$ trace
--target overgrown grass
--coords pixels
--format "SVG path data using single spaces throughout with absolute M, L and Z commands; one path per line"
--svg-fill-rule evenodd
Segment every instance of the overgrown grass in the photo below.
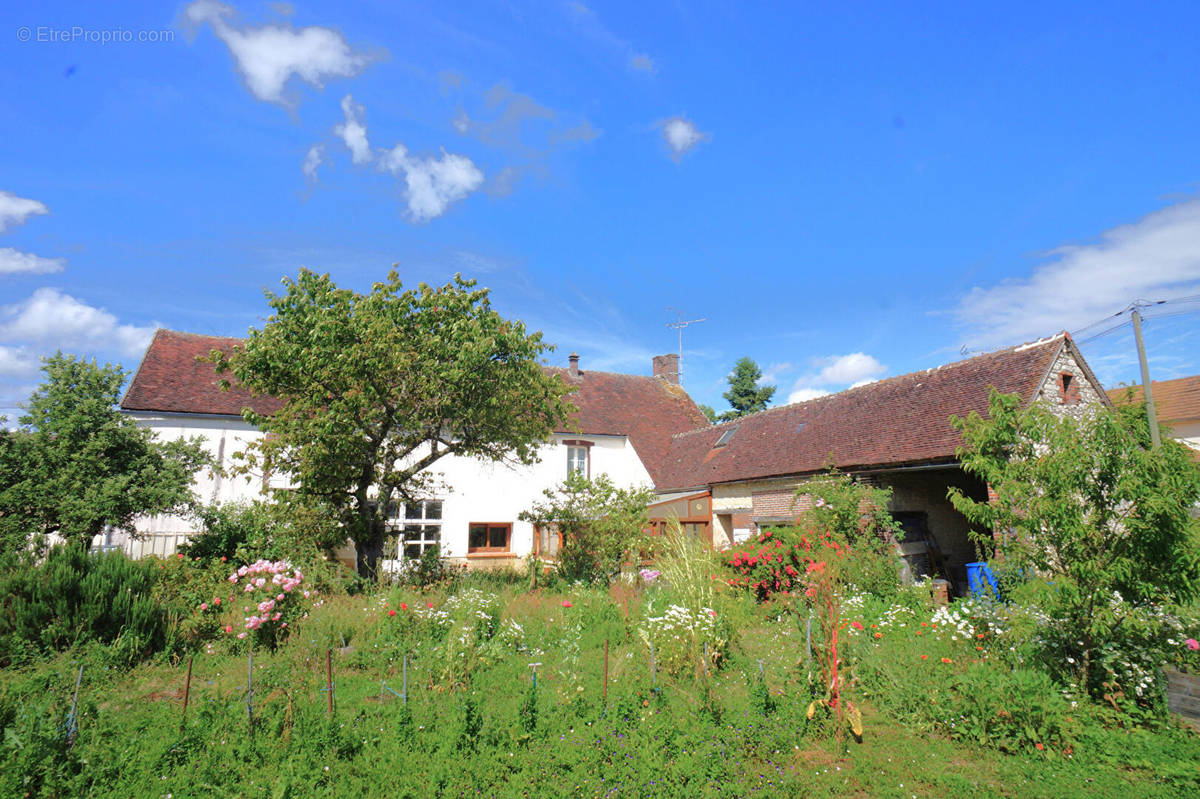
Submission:
M 0 723 L 5 729 L 0 767 L 0 796 L 359 796 L 870 796 L 874 797 L 1065 796 L 1177 797 L 1200 791 L 1200 738 L 1177 729 L 1115 731 L 1041 683 L 1027 689 L 1042 702 L 1065 702 L 1070 749 L 1047 737 L 1041 751 L 1017 734 L 1011 745 L 953 731 L 953 719 L 924 709 L 967 696 L 975 678 L 1004 680 L 1005 668 L 989 669 L 991 640 L 931 635 L 926 608 L 888 616 L 883 606 L 852 609 L 864 627 L 846 653 L 856 664 L 852 690 L 867 705 L 863 742 L 834 735 L 820 718 L 810 722 L 803 713 L 812 695 L 803 619 L 786 600 L 762 605 L 735 595 L 717 595 L 716 611 L 737 634 L 721 667 L 652 674 L 649 652 L 637 629 L 654 604 L 653 590 L 571 588 L 529 593 L 513 581 L 467 579 L 452 594 L 404 589 L 327 597 L 275 652 L 254 653 L 252 719 L 247 715 L 247 654 L 232 636 L 195 655 L 187 721 L 181 726 L 185 660 L 157 662 L 122 671 L 108 665 L 98 644 L 0 673 Z M 68 747 L 65 725 L 78 666 L 84 664 L 75 743 Z M 329 718 L 325 653 L 331 652 L 335 702 Z M 607 702 L 603 680 L 605 641 L 609 653 Z M 408 702 L 401 698 L 407 656 Z

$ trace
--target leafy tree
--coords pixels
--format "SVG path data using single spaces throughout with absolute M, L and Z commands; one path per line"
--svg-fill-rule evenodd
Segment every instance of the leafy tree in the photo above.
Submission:
M 606 474 L 590 479 L 573 472 L 560 486 L 543 492 L 546 499 L 520 514 L 520 519 L 540 526 L 557 528 L 563 539 L 558 562 L 559 574 L 569 580 L 599 581 L 607 580 L 619 572 L 622 562 L 641 534 L 647 522 L 646 509 L 653 495 L 649 488 L 617 488 Z
M 714 409 L 710 406 L 706 404 L 699 404 L 698 407 L 710 423 L 717 423 L 717 415 Z
M 765 409 L 778 389 L 774 386 L 759 386 L 762 375 L 762 371 L 750 357 L 743 357 L 736 362 L 733 370 L 727 379 L 730 389 L 722 395 L 730 403 L 731 409 L 718 417 L 712 409 L 702 406 L 702 410 L 713 421 L 729 421 Z
M 141 428 L 114 408 L 126 373 L 117 365 L 99 365 L 60 353 L 43 360 L 44 383 L 32 394 L 18 430 L 5 433 L 0 449 L 0 532 L 5 547 L 23 547 L 31 536 L 54 533 L 85 548 L 108 526 L 131 531 L 137 515 L 183 511 L 194 502 L 191 486 L 195 472 L 209 461 L 197 441 L 156 442 L 151 431 Z
M 996 545 L 1007 567 L 1051 580 L 1054 589 L 1045 593 L 1049 613 L 1064 621 L 1062 641 L 1072 677 L 1081 688 L 1096 688 L 1104 677 L 1097 665 L 1097 649 L 1114 638 L 1133 612 L 1152 603 L 1185 602 L 1200 596 L 1200 522 L 1188 513 L 1200 495 L 1200 472 L 1185 447 L 1166 438 L 1160 449 L 1150 449 L 1148 428 L 1141 410 L 1115 412 L 1099 407 L 1078 417 L 1058 416 L 1041 403 L 1022 409 L 1020 397 L 992 392 L 988 420 L 973 413 L 965 419 L 951 419 L 964 437 L 959 453 L 964 469 L 986 481 L 996 494 L 995 502 L 975 502 L 953 487 L 948 495 L 957 509 L 988 532 L 974 534 L 982 546 Z
M 374 575 L 386 536 L 386 509 L 395 500 L 412 501 L 426 498 L 439 484 L 429 468 L 448 454 L 532 464 L 540 446 L 571 411 L 566 383 L 542 370 L 537 357 L 549 349 L 538 333 L 527 334 L 522 322 L 506 320 L 491 308 L 487 291 L 458 276 L 446 286 L 404 290 L 395 270 L 366 295 L 337 287 L 328 276 L 302 269 L 296 280 L 284 279 L 284 294 L 266 293 L 273 312 L 262 330 L 252 330 L 245 342 L 228 353 L 215 351 L 210 356 L 218 370 L 257 393 L 273 395 L 284 403 L 276 413 L 267 416 L 247 409 L 243 416 L 265 434 L 244 455 L 244 467 L 289 474 L 299 494 L 331 505 L 356 547 L 360 574 Z

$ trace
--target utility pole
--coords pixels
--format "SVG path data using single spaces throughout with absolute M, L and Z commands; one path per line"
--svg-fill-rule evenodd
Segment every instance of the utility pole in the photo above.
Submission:
M 1149 374 L 1148 364 L 1143 341 L 1140 308 L 1144 303 L 1135 302 L 1132 311 L 1132 319 L 1143 384 L 1143 392 L 1153 449 L 1158 449 L 1161 445 L 1159 429 L 1157 421 L 1152 389 L 1152 385 Z
M 675 311 L 677 315 L 677 321 L 672 323 L 667 323 L 666 327 L 676 329 L 679 335 L 678 346 L 678 381 L 681 386 L 683 382 L 683 356 L 682 337 L 683 329 L 692 324 L 706 321 L 706 318 L 701 318 L 689 320 L 684 320 L 682 311 L 669 305 L 666 310 Z

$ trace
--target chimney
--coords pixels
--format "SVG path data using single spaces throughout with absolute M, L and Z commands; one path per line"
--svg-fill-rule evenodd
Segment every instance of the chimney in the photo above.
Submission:
M 653 376 L 660 377 L 669 383 L 679 385 L 679 357 L 677 353 L 671 353 L 663 355 L 654 356 L 652 362 Z
M 579 359 L 580 357 L 578 353 L 572 352 L 569 357 L 569 373 L 572 378 L 579 377 Z

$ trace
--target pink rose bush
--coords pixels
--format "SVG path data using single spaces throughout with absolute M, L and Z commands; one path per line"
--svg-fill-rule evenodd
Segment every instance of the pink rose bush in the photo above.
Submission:
M 304 574 L 287 561 L 272 561 L 261 559 L 253 564 L 241 566 L 226 579 L 233 586 L 238 586 L 247 604 L 242 608 L 247 614 L 243 619 L 243 629 L 237 637 L 244 640 L 248 634 L 254 634 L 257 642 L 275 648 L 280 631 L 288 628 L 288 622 L 298 614 L 302 600 L 311 597 L 316 593 L 304 586 Z M 232 626 L 226 626 L 226 632 L 232 632 Z

